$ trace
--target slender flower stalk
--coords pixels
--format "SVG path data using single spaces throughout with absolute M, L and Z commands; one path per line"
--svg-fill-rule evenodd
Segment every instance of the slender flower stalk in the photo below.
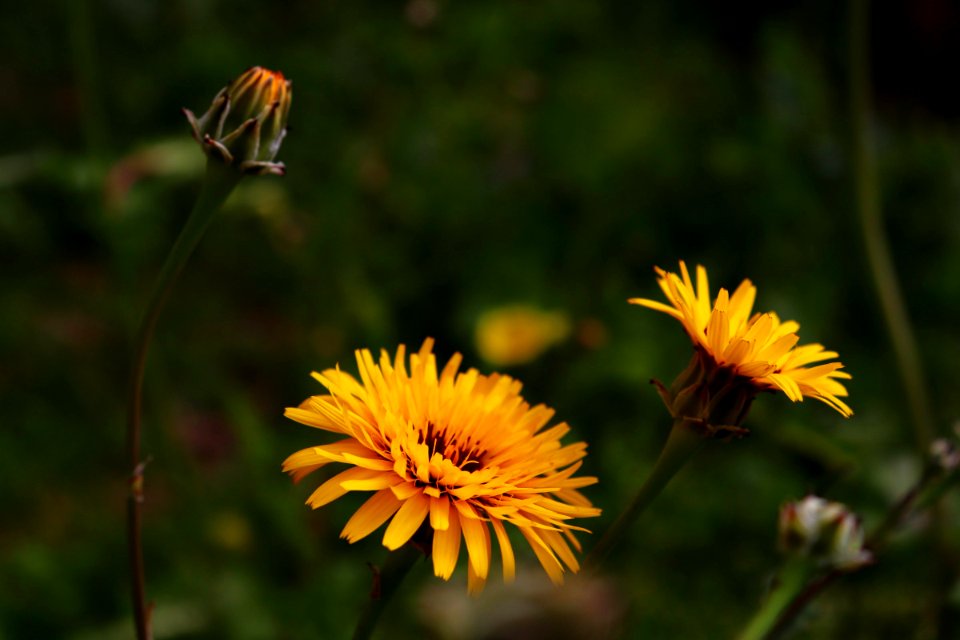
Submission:
M 216 213 L 245 174 L 260 173 L 282 173 L 282 164 L 272 162 L 284 134 L 290 99 L 289 83 L 281 74 L 254 67 L 218 94 L 207 114 L 198 121 L 189 111 L 185 110 L 195 136 L 207 152 L 208 162 L 199 197 L 159 274 L 137 332 L 129 382 L 127 408 L 127 454 L 130 471 L 127 516 L 127 530 L 134 622 L 138 640 L 148 640 L 152 637 L 149 605 L 146 600 L 145 573 L 142 549 L 142 511 L 144 499 L 144 471 L 146 462 L 141 457 L 141 423 L 143 383 L 148 353 L 159 316 L 178 278 Z M 225 123 L 237 125 L 234 130 L 225 132 Z M 231 104 L 234 112 L 231 120 Z
M 654 468 L 634 499 L 605 534 L 587 559 L 589 564 L 600 564 L 624 537 L 633 523 L 707 439 L 743 437 L 748 431 L 741 426 L 756 396 L 764 391 L 781 391 L 796 403 L 808 397 L 824 402 L 846 418 L 854 413 L 841 398 L 847 395 L 846 388 L 837 380 L 850 379 L 840 362 L 822 362 L 836 358 L 838 354 L 815 344 L 797 346 L 799 325 L 792 321 L 781 322 L 775 313 L 752 313 L 757 289 L 745 279 L 732 294 L 722 287 L 712 305 L 706 271 L 701 265 L 696 268 L 696 285 L 682 260 L 679 275 L 657 268 L 658 283 L 670 304 L 639 297 L 628 302 L 663 312 L 680 321 L 693 343 L 694 354 L 688 366 L 669 387 L 657 381 L 653 381 L 673 421 L 672 431 Z
M 659 495 L 680 469 L 687 463 L 706 441 L 701 432 L 696 426 L 682 419 L 675 421 L 667 440 L 653 469 L 636 495 L 610 528 L 606 531 L 584 561 L 587 566 L 598 567 L 605 561 L 614 547 L 626 534 L 632 524 Z
M 778 621 L 787 609 L 807 584 L 815 569 L 814 565 L 802 558 L 790 558 L 781 571 L 774 589 L 740 635 L 737 640 L 766 640 L 778 625 Z
M 240 175 L 217 163 L 209 163 L 201 193 L 187 222 L 170 253 L 159 275 L 138 332 L 129 383 L 127 425 L 128 443 L 128 463 L 132 469 L 128 502 L 128 539 L 133 581 L 133 599 L 135 622 L 140 640 L 145 640 L 150 637 L 149 611 L 146 605 L 144 567 L 142 553 L 142 506 L 144 498 L 143 485 L 145 462 L 141 460 L 141 435 L 142 389 L 147 357 L 159 315 L 188 259 L 217 211 L 239 181 Z
M 852 163 L 857 211 L 870 273 L 890 338 L 910 413 L 915 445 L 919 454 L 923 455 L 937 434 L 933 418 L 933 406 L 917 343 L 898 279 L 882 217 L 881 193 L 876 162 L 876 144 L 871 128 L 873 113 L 870 79 L 870 21 L 868 0 L 848 0 L 849 46 L 849 99 L 852 140 Z M 935 505 L 932 511 L 932 548 L 938 558 L 955 557 L 953 540 L 947 531 L 942 506 Z M 937 581 L 945 595 L 956 580 L 956 562 L 937 563 Z M 926 627 L 938 629 L 942 615 L 942 606 L 935 601 L 945 599 L 931 599 L 930 609 L 925 613 Z
M 868 0 L 849 0 L 850 47 L 849 51 L 850 77 L 849 91 L 852 140 L 852 155 L 856 205 L 870 272 L 888 330 L 912 417 L 915 443 L 919 453 L 924 454 L 934 436 L 931 404 L 917 346 L 883 226 L 873 137 L 870 128 L 872 112 L 870 93 L 869 36 Z
M 374 584 L 369 598 L 360 616 L 352 638 L 354 640 L 366 640 L 370 638 L 384 610 L 410 571 L 418 561 L 424 558 L 423 551 L 411 544 L 407 544 L 395 552 L 389 554 L 382 569 L 375 570 L 374 577 Z

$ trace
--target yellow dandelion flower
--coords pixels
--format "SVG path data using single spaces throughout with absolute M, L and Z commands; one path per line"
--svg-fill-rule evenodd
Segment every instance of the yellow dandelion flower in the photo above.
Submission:
M 659 284 L 670 304 L 639 298 L 628 301 L 668 314 L 681 322 L 692 341 L 701 361 L 700 368 L 707 367 L 709 376 L 716 380 L 718 371 L 733 375 L 733 383 L 752 387 L 756 390 L 780 390 L 794 402 L 810 397 L 824 402 L 847 418 L 854 412 L 841 399 L 849 394 L 839 379 L 850 379 L 840 362 L 822 362 L 837 358 L 838 354 L 818 344 L 797 346 L 799 324 L 793 321 L 781 321 L 774 312 L 752 313 L 757 290 L 749 280 L 744 280 L 731 295 L 722 287 L 711 306 L 707 273 L 703 266 L 697 266 L 695 287 L 684 262 L 680 261 L 680 275 L 656 268 Z M 733 424 L 739 424 L 749 403 L 737 403 L 737 410 L 724 416 Z M 675 382 L 672 395 L 673 408 L 677 408 L 677 401 L 690 400 L 679 398 L 680 390 Z M 690 369 L 681 384 L 691 383 Z M 702 372 L 693 375 L 702 377 Z
M 574 551 L 580 548 L 571 518 L 597 516 L 600 512 L 577 489 L 596 483 L 594 477 L 574 477 L 587 450 L 584 442 L 562 445 L 560 440 L 570 429 L 564 422 L 545 428 L 555 413 L 543 405 L 532 407 L 520 397 L 521 383 L 503 374 L 482 375 L 473 368 L 460 373 L 461 356 L 456 353 L 440 371 L 429 338 L 418 352 L 410 355 L 407 369 L 405 348 L 400 346 L 393 361 L 385 350 L 377 363 L 368 349 L 355 352 L 361 380 L 336 368 L 313 374 L 329 393 L 308 398 L 297 408 L 288 408 L 284 415 L 300 423 L 347 436 L 333 443 L 306 448 L 290 456 L 282 467 L 296 481 L 334 461 L 350 467 L 327 480 L 308 497 L 307 504 L 316 509 L 352 491 L 374 492 L 347 522 L 340 535 L 353 544 L 389 521 L 383 536 L 383 545 L 394 551 L 415 537 L 418 544 L 432 547 L 433 573 L 447 581 L 453 573 L 464 541 L 468 557 L 468 589 L 474 594 L 483 588 L 491 566 L 491 529 L 500 549 L 504 579 L 510 581 L 515 573 L 514 553 L 505 526 L 510 523 L 520 531 L 553 581 L 561 584 L 565 568 L 576 572 L 580 567 Z

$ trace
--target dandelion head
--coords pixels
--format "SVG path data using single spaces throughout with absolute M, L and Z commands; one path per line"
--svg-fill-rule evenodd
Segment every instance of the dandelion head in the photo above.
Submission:
M 345 525 L 340 536 L 353 544 L 388 522 L 381 541 L 392 551 L 411 541 L 429 550 L 435 575 L 449 580 L 457 564 L 462 545 L 466 547 L 469 591 L 481 591 L 490 572 L 493 537 L 500 549 L 504 579 L 510 581 L 515 574 L 515 558 L 507 527 L 514 528 L 525 538 L 553 582 L 561 583 L 566 569 L 577 572 L 579 544 L 574 531 L 586 531 L 570 522 L 576 518 L 596 516 L 600 513 L 578 489 L 596 483 L 596 478 L 575 476 L 587 451 L 585 443 L 562 444 L 561 439 L 570 429 L 564 422 L 548 426 L 555 412 L 542 405 L 532 407 L 520 397 L 521 383 L 503 374 L 484 375 L 473 369 L 460 372 L 461 356 L 455 355 L 439 369 L 430 338 L 408 359 L 402 345 L 392 359 L 384 350 L 377 362 L 368 349 L 356 352 L 359 379 L 337 368 L 313 374 L 328 393 L 307 398 L 299 407 L 286 409 L 287 417 L 311 427 L 341 435 L 342 439 L 297 451 L 284 462 L 283 469 L 297 481 L 332 462 L 348 466 L 321 484 L 306 501 L 316 509 L 354 490 L 371 494 Z
M 781 391 L 795 403 L 809 397 L 824 402 L 846 418 L 854 413 L 842 399 L 849 394 L 840 381 L 851 377 L 836 359 L 839 355 L 818 344 L 798 345 L 798 322 L 782 320 L 773 312 L 753 313 L 756 289 L 749 280 L 744 280 L 731 294 L 722 287 L 712 302 L 705 268 L 697 266 L 695 284 L 682 260 L 679 275 L 657 268 L 658 283 L 666 297 L 667 303 L 638 297 L 629 301 L 667 314 L 680 321 L 692 341 L 696 352 L 695 361 L 668 392 L 668 404 L 674 412 L 689 409 L 692 404 L 704 410 L 703 401 L 709 396 L 712 410 L 724 407 L 728 410 L 698 418 L 723 419 L 736 426 L 743 419 L 753 396 L 760 391 Z

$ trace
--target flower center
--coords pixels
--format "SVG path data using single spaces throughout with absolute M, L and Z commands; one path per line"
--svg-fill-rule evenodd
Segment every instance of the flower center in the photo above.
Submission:
M 487 452 L 476 440 L 472 440 L 469 436 L 463 437 L 457 433 L 448 434 L 445 428 L 438 429 L 433 423 L 428 421 L 425 430 L 421 431 L 417 441 L 421 444 L 427 444 L 431 459 L 436 452 L 464 471 L 474 471 L 482 467 L 484 463 L 484 458 Z

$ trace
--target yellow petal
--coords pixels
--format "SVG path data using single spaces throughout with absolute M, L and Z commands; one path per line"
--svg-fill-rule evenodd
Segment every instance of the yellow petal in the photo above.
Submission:
M 551 580 L 555 585 L 559 585 L 563 584 L 563 575 L 564 571 L 562 566 L 553 553 L 540 538 L 534 529 L 527 527 L 520 527 L 520 531 L 528 541 L 541 564 Z
M 710 316 L 706 329 L 706 337 L 711 351 L 715 354 L 722 354 L 727 346 L 729 339 L 729 325 L 725 310 L 719 307 L 719 299 L 718 302 L 718 307 L 713 310 Z M 725 294 L 725 289 L 720 291 Z
M 368 491 L 385 489 L 403 482 L 403 479 L 398 477 L 392 470 L 384 472 L 372 470 L 367 470 L 377 474 L 370 477 L 357 479 L 346 480 L 341 482 L 341 486 L 348 491 Z M 364 469 L 361 467 L 355 467 L 358 469 Z
M 705 318 L 709 314 L 710 304 L 709 287 L 706 269 L 701 265 L 697 265 L 696 271 L 697 281 L 697 290 L 696 294 L 697 300 L 697 312 L 700 317 Z
M 693 285 L 689 273 L 688 269 L 684 261 L 680 259 L 679 264 L 683 281 L 683 284 L 688 290 L 693 291 Z
M 768 312 L 757 317 L 751 322 L 748 330 L 743 337 L 744 340 L 752 340 L 759 345 L 765 345 L 776 321 L 776 315 Z
M 515 577 L 515 559 L 511 543 L 503 525 L 498 519 L 492 518 L 491 523 L 497 538 L 501 553 L 503 564 L 503 575 L 505 582 L 512 582 Z
M 753 342 L 734 337 L 729 343 L 725 350 L 719 358 L 722 362 L 737 365 L 745 361 L 743 360 L 751 350 L 753 346 Z
M 574 572 L 579 571 L 579 564 L 575 556 L 559 532 L 542 530 L 538 532 L 540 536 L 562 561 Z
M 489 531 L 484 521 L 467 517 L 461 517 L 460 521 L 469 556 L 470 563 L 478 577 L 486 579 L 488 573 L 489 565 L 490 540 Z
M 775 370 L 776 366 L 770 362 L 764 361 L 751 361 L 737 366 L 737 372 L 739 375 L 751 378 L 761 378 L 769 374 Z
M 770 362 L 776 362 L 785 354 L 797 344 L 799 338 L 796 334 L 788 334 L 778 338 L 773 342 L 764 348 L 757 356 L 757 360 L 764 360 Z
M 288 472 L 299 467 L 321 465 L 331 462 L 347 462 L 344 456 L 347 451 L 362 452 L 369 455 L 369 451 L 353 438 L 347 438 L 327 445 L 311 447 L 298 451 L 287 458 L 283 464 L 283 471 Z
M 682 314 L 673 307 L 672 307 L 656 301 L 640 298 L 628 299 L 628 303 L 646 307 L 658 311 L 666 313 L 679 320 Z
M 448 497 L 431 497 L 430 502 L 430 521 L 431 527 L 435 530 L 444 530 L 449 527 L 450 517 L 450 503 Z
M 295 484 L 299 483 L 302 479 L 311 473 L 323 467 L 323 464 L 315 464 L 317 465 L 304 466 L 294 469 L 289 472 L 292 480 Z
M 479 576 L 475 571 L 473 565 L 468 563 L 468 594 L 474 596 L 479 595 L 483 590 L 486 583 L 486 577 Z
M 394 514 L 404 504 L 394 496 L 393 492 L 388 489 L 382 489 L 369 498 L 354 514 L 348 521 L 340 535 L 351 543 L 355 542 L 370 534 Z
M 821 395 L 815 395 L 814 398 L 823 402 L 832 407 L 839 412 L 845 417 L 849 418 L 854 413 L 851 408 L 835 396 Z
M 384 533 L 383 543 L 389 550 L 396 550 L 405 544 L 416 532 L 428 514 L 430 506 L 430 498 L 418 493 L 404 501 Z
M 363 456 L 352 454 L 348 452 L 344 452 L 342 456 L 346 462 L 361 467 L 381 471 L 392 470 L 394 466 L 394 461 L 381 458 L 374 458 L 370 457 L 370 451 L 365 449 L 367 453 Z
M 813 379 L 823 377 L 835 372 L 843 367 L 843 364 L 839 362 L 833 362 L 812 367 L 799 369 L 791 371 L 791 377 L 798 381 L 812 381 Z
M 756 290 L 751 281 L 745 279 L 737 288 L 731 296 L 729 305 L 731 326 L 735 332 L 750 316 L 755 300 Z
M 786 367 L 795 368 L 799 367 L 819 361 L 836 358 L 840 355 L 837 352 L 824 350 L 821 344 L 808 344 L 797 347 L 791 354 L 785 364 Z
M 434 531 L 432 555 L 435 575 L 445 580 L 449 579 L 455 568 L 458 559 L 461 543 L 461 536 L 460 517 L 455 512 L 449 519 L 449 528 Z
M 416 483 L 409 481 L 405 481 L 390 487 L 396 497 L 401 500 L 405 500 L 409 498 L 420 491 L 420 489 L 416 487 Z
M 453 505 L 460 513 L 463 518 L 475 520 L 479 519 L 480 517 L 476 510 L 468 501 L 458 500 L 453 500 Z
M 287 408 L 284 412 L 284 416 L 305 425 L 332 432 L 343 433 L 345 430 L 342 425 L 334 422 L 327 417 L 318 413 L 300 408 Z
M 354 467 L 348 469 L 332 477 L 318 487 L 309 497 L 306 502 L 310 506 L 315 509 L 325 505 L 344 495 L 348 490 L 341 485 L 344 481 L 348 482 L 354 480 L 359 480 L 368 478 L 379 473 L 370 470 Z
M 803 400 L 803 396 L 798 385 L 793 379 L 788 376 L 777 374 L 769 374 L 764 378 L 783 391 L 791 400 L 795 402 Z

